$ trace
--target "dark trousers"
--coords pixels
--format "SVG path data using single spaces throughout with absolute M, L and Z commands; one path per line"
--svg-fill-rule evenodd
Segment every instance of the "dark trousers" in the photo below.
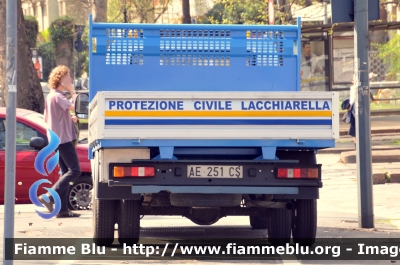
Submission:
M 70 182 L 74 182 L 81 174 L 81 171 L 77 154 L 77 153 L 72 141 L 59 145 L 58 149 L 59 153 L 59 165 L 62 175 L 58 181 L 54 184 L 52 188 L 59 194 L 61 201 L 61 207 L 60 212 L 64 212 L 68 210 L 68 190 L 70 186 Z
M 354 137 L 356 137 L 356 126 L 355 122 L 356 124 L 355 118 L 353 113 L 351 113 L 350 127 L 349 128 L 348 134 Z

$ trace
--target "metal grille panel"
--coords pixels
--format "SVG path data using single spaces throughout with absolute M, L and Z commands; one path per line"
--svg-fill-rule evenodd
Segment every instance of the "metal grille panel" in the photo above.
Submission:
M 378 75 L 371 80 L 375 82 L 378 81 L 384 81 L 386 80 L 387 70 L 387 66 L 383 61 L 383 60 L 379 58 L 379 52 L 375 51 L 369 51 L 370 67 L 370 71 L 371 71 Z
M 254 55 L 250 56 L 247 56 L 246 59 L 246 66 L 283 66 L 283 59 L 281 56 L 275 55 Z
M 129 40 L 131 39 L 126 40 L 122 40 L 120 39 L 116 40 L 112 40 L 108 39 L 106 42 L 108 52 L 142 52 L 144 49 L 144 44 L 143 40 Z
M 218 56 L 198 55 L 184 55 L 186 54 L 178 55 L 180 54 L 174 55 L 168 55 L 160 54 L 160 65 L 163 66 L 230 66 L 230 56 Z
M 143 38 L 144 36 L 144 30 L 142 29 L 125 29 L 115 28 L 111 29 L 109 28 L 107 29 L 106 30 L 106 34 L 107 38 Z
M 144 59 L 144 55 L 142 54 L 144 50 L 144 29 L 120 29 L 106 29 L 106 61 L 106 65 L 143 65 Z
M 298 43 L 301 43 L 301 34 L 299 25 L 174 25 L 152 24 L 124 24 L 94 23 L 90 22 L 89 37 L 93 40 L 89 43 L 91 64 L 90 73 L 90 86 L 96 91 L 91 91 L 91 98 L 98 91 L 106 91 L 113 87 L 118 87 L 118 91 L 156 91 L 184 91 L 188 90 L 199 91 L 241 91 L 250 89 L 256 91 L 295 91 L 300 90 L 298 79 L 300 60 Z M 131 83 L 132 78 L 136 80 L 135 87 Z
M 198 40 L 190 41 L 186 41 L 184 40 L 180 41 L 170 40 L 172 41 L 166 40 L 168 41 L 160 40 L 160 52 L 205 52 L 226 53 L 230 52 L 230 42 L 226 41 L 196 41 Z
M 189 30 L 169 29 L 161 29 L 159 34 L 160 38 L 199 38 L 220 39 L 230 39 L 231 35 L 231 34 L 230 30 Z
M 283 66 L 284 59 L 282 54 L 284 53 L 284 45 L 283 41 L 276 41 L 284 39 L 284 32 L 280 31 L 271 31 L 253 30 L 251 31 L 246 31 L 246 39 L 248 40 L 246 43 L 246 49 L 247 53 L 251 53 L 252 55 L 246 57 L 246 66 L 268 66 L 272 67 Z

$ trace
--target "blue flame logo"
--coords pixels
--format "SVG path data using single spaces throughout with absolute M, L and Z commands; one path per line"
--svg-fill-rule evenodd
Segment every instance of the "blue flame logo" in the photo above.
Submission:
M 44 163 L 47 157 L 53 153 L 57 148 L 60 143 L 60 139 L 59 138 L 54 132 L 49 129 L 48 130 L 48 135 L 49 141 L 48 145 L 41 150 L 40 150 L 35 159 L 34 166 L 37 172 L 47 177 L 48 175 L 45 170 L 44 167 Z M 57 164 L 59 159 L 59 155 L 58 151 L 57 151 L 54 156 L 50 157 L 47 162 L 46 166 L 47 172 L 51 173 L 53 171 Z
M 50 156 L 57 148 L 60 143 L 60 139 L 54 132 L 47 128 L 47 130 L 49 141 L 48 145 L 39 151 L 35 159 L 34 166 L 37 172 L 47 177 L 53 171 L 57 164 L 59 159 L 59 155 L 58 151 L 52 156 L 48 159 L 46 165 L 46 170 L 45 165 L 46 158 Z M 39 216 L 45 219 L 49 219 L 53 217 L 58 214 L 61 208 L 61 201 L 58 193 L 50 188 L 45 188 L 51 195 L 54 201 L 54 208 L 53 212 L 49 213 L 43 213 L 37 210 L 36 211 Z M 37 191 L 39 187 L 42 183 L 47 183 L 52 184 L 48 179 L 42 179 L 37 181 L 30 187 L 29 192 L 29 197 L 32 203 L 39 207 L 44 207 L 40 202 L 37 196 Z M 42 198 L 49 203 L 51 199 L 45 194 L 41 194 Z

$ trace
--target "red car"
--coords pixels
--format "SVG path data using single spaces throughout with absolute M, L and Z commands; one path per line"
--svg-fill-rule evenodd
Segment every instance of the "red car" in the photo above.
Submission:
M 43 115 L 29 110 L 21 109 L 17 109 L 16 115 L 17 119 L 16 128 L 16 180 L 15 203 L 31 203 L 29 196 L 29 189 L 35 181 L 46 178 L 35 170 L 34 165 L 35 158 L 39 150 L 29 146 L 31 137 L 43 137 L 47 142 L 46 129 L 47 128 Z M 85 209 L 89 209 L 91 205 L 91 200 L 90 191 L 92 188 L 92 182 L 90 162 L 88 158 L 88 144 L 78 144 L 77 151 L 79 161 L 82 173 L 79 179 L 71 185 L 68 192 L 69 198 L 69 208 L 72 210 Z M 6 152 L 5 148 L 6 124 L 6 108 L 0 108 L 0 203 L 4 204 L 4 196 L 5 162 Z M 54 184 L 59 179 L 59 170 L 58 166 L 50 174 L 47 178 Z M 47 184 L 42 184 L 37 191 L 39 196 L 47 191 L 41 187 L 50 187 L 53 185 Z

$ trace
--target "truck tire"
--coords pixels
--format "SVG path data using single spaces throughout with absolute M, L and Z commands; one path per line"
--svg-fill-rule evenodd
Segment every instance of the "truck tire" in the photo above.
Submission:
M 302 245 L 309 246 L 313 245 L 315 242 L 317 227 L 317 203 L 316 199 L 306 199 L 302 200 L 295 200 L 295 208 L 293 211 L 293 220 L 292 229 L 293 241 Z
M 276 208 L 271 208 L 270 211 L 269 216 L 268 237 L 268 241 L 273 245 L 283 245 L 290 242 L 292 224 L 291 219 L 292 214 L 291 210 Z
M 121 245 L 125 244 L 131 246 L 139 241 L 140 227 L 140 216 L 141 200 L 120 200 L 120 207 L 118 227 L 118 240 Z
M 251 227 L 254 229 L 268 229 L 268 218 L 264 217 L 256 216 L 249 216 L 250 222 Z
M 92 212 L 93 210 L 93 222 L 94 232 L 93 241 L 96 245 L 101 246 L 110 246 L 114 241 L 115 211 L 116 205 L 115 201 L 111 200 L 107 200 L 95 199 L 94 202 Z

